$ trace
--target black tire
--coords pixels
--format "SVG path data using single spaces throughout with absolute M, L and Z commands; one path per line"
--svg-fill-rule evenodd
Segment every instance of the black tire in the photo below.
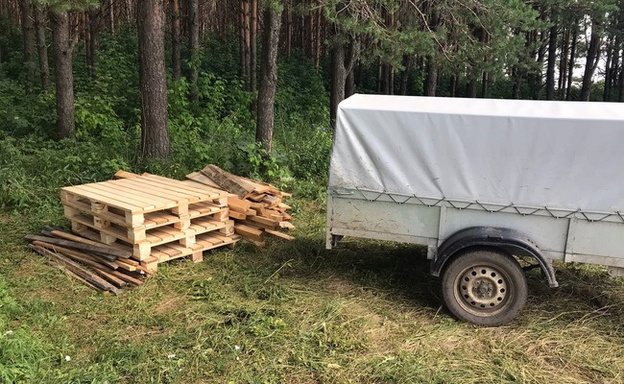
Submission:
M 442 276 L 442 292 L 445 304 L 451 313 L 458 319 L 481 326 L 499 326 L 507 323 L 516 317 L 523 308 L 527 300 L 528 293 L 527 284 L 524 272 L 518 262 L 510 255 L 496 250 L 480 249 L 465 253 L 452 260 L 445 270 Z

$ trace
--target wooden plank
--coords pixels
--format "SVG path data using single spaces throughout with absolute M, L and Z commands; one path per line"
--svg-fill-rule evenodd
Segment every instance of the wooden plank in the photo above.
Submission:
M 141 177 L 139 176 L 141 175 L 130 172 L 128 172 L 123 170 L 119 170 L 114 174 L 114 178 L 119 179 L 127 179 Z
M 120 215 L 107 211 L 95 212 L 91 209 L 91 205 L 77 201 L 73 202 L 69 201 L 63 201 L 64 210 L 65 216 L 69 218 L 73 216 L 71 210 L 76 211 L 79 213 L 87 213 L 91 215 L 96 215 L 100 218 L 122 226 L 128 226 L 126 220 L 125 215 Z
M 60 252 L 71 258 L 80 260 L 90 265 L 96 264 L 99 265 L 103 265 L 113 270 L 119 268 L 119 265 L 114 261 L 109 261 L 98 256 L 77 251 L 72 249 L 40 241 L 33 241 L 32 244 L 38 246 L 45 248 L 50 249 L 56 252 Z
M 181 199 L 175 200 L 170 198 L 157 196 L 146 190 L 147 188 L 136 187 L 131 185 L 134 179 L 123 179 L 119 180 L 114 180 L 87 186 L 90 188 L 112 193 L 124 199 L 129 199 L 140 202 L 142 206 L 149 205 L 154 205 L 158 209 L 163 209 L 172 205 L 178 205 L 188 203 L 188 199 Z
M 140 211 L 141 208 L 120 199 L 114 197 L 110 197 L 97 194 L 87 191 L 88 196 L 85 195 L 85 191 L 77 188 L 81 186 L 74 186 L 72 187 L 63 187 L 61 190 L 61 199 L 63 203 L 67 203 L 79 198 L 98 201 L 102 201 L 104 199 L 108 199 L 107 204 L 118 209 L 129 212 L 133 212 Z
M 241 224 L 237 224 L 234 228 L 236 233 L 246 238 L 252 239 L 252 240 L 261 242 L 264 241 L 263 233 L 261 230 L 245 225 Z
M 279 222 L 279 227 L 282 229 L 295 229 L 295 226 L 291 223 L 287 221 L 283 221 Z
M 72 187 L 78 189 L 76 193 L 78 193 L 82 196 L 87 198 L 92 201 L 100 202 L 132 213 L 140 213 L 157 207 L 151 203 L 147 203 L 144 201 L 127 196 L 123 196 L 115 191 L 112 192 L 105 189 L 96 188 L 92 187 L 93 184 L 85 184 L 83 185 Z
M 64 231 L 58 230 L 52 230 L 48 232 L 51 234 L 51 235 L 71 241 L 78 242 L 85 244 L 110 248 L 112 247 L 108 247 L 102 244 L 89 239 L 84 238 Z
M 128 275 L 122 272 L 117 270 L 118 271 L 106 271 L 106 272 L 115 277 L 127 283 L 130 283 L 138 286 L 143 284 L 143 281 L 134 277 Z
M 287 234 L 281 232 L 268 229 L 265 230 L 266 233 L 275 237 L 281 238 L 286 240 L 291 241 L 295 239 L 294 237 Z
M 246 214 L 231 210 L 230 209 L 229 216 L 229 217 L 233 219 L 244 220 L 248 217 L 247 216 Z
M 206 194 L 194 193 L 190 193 L 186 190 L 182 190 L 178 187 L 167 184 L 152 179 L 144 178 L 139 179 L 134 179 L 126 180 L 128 186 L 139 188 L 154 193 L 158 196 L 169 198 L 182 198 L 186 199 L 190 202 L 202 201 L 206 200 Z
M 136 271 L 137 269 L 137 267 L 131 264 L 125 262 L 121 260 L 118 260 L 117 262 L 119 266 L 119 268 L 129 271 Z
M 97 246 L 75 242 L 67 240 L 35 235 L 27 235 L 25 238 L 32 241 L 41 241 L 52 244 L 59 245 L 71 248 L 106 254 L 124 258 L 129 258 L 131 255 L 131 253 L 102 245 L 103 246 Z
M 264 194 L 256 193 L 258 192 L 253 192 L 248 194 L 244 197 L 247 199 L 256 202 L 260 202 L 264 200 L 268 195 L 263 193 Z
M 239 212 L 244 213 L 251 208 L 251 202 L 248 201 L 240 198 L 236 196 L 231 196 L 229 197 L 228 198 L 228 206 L 231 210 Z
M 208 177 L 205 175 L 199 172 L 193 172 L 193 173 L 186 175 L 186 178 L 193 181 L 197 183 L 200 183 L 207 187 L 222 191 L 222 188 L 216 183 Z
M 76 232 L 80 233 L 80 229 L 74 224 L 85 226 L 91 228 L 100 234 L 100 241 L 104 241 L 102 234 L 111 236 L 116 239 L 121 239 L 127 242 L 133 243 L 133 241 L 130 236 L 133 230 L 125 229 L 121 229 L 113 226 L 105 227 L 97 227 L 94 222 L 93 218 L 83 215 L 77 215 L 69 218 L 72 223 L 72 229 Z
M 113 275 L 114 274 L 110 273 L 115 271 L 107 271 L 100 267 L 94 266 L 93 267 L 93 271 L 100 276 L 114 285 L 119 288 L 121 288 L 127 285 L 127 283 L 123 280 Z
M 247 220 L 257 223 L 269 229 L 277 229 L 279 226 L 279 222 L 266 218 L 258 216 L 248 216 Z
M 64 256 L 44 248 L 29 244 L 28 247 L 39 253 L 52 259 L 56 262 L 61 264 L 68 268 L 72 272 L 89 283 L 103 290 L 111 292 L 117 295 L 121 292 L 107 281 L 83 268 L 78 264 Z
M 198 187 L 192 185 L 178 180 L 172 179 L 150 174 L 141 175 L 149 179 L 158 180 L 169 185 L 179 187 L 180 189 L 188 191 L 190 193 L 198 193 L 202 194 L 206 196 L 206 200 L 215 199 L 226 195 L 226 191 L 208 191 L 207 189 Z

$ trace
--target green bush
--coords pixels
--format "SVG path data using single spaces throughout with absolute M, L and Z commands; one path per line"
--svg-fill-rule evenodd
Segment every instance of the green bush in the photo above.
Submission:
M 15 300 L 9 294 L 7 286 L 2 277 L 0 275 L 0 382 L 4 383 L 27 382 L 36 382 L 42 364 L 45 364 L 47 357 L 47 351 L 41 341 L 33 335 L 31 331 L 23 326 L 18 325 L 15 321 L 19 316 L 22 309 Z

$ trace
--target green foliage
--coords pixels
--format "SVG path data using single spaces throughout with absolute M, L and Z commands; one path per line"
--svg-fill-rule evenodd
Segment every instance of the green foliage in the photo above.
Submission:
M 129 161 L 114 147 L 106 147 L 95 141 L 84 142 L 76 140 L 52 141 L 32 135 L 21 138 L 14 138 L 0 134 L 0 146 L 4 149 L 0 154 L 0 179 L 4 181 L 0 186 L 0 208 L 37 212 L 57 212 L 60 208 L 58 201 L 59 189 L 63 186 L 108 179 L 119 169 L 129 169 Z
M 45 367 L 46 351 L 41 341 L 27 328 L 16 321 L 22 313 L 22 308 L 10 294 L 7 285 L 2 276 L 0 276 L 0 382 L 6 383 L 23 382 L 35 382 L 43 365 Z
M 37 95 L 26 95 L 23 86 L 16 81 L 8 78 L 0 78 L 0 131 L 10 132 L 14 135 L 18 136 L 22 136 L 33 133 L 40 135 L 47 136 L 52 133 L 56 118 L 55 113 L 54 95 L 51 93 L 41 93 Z

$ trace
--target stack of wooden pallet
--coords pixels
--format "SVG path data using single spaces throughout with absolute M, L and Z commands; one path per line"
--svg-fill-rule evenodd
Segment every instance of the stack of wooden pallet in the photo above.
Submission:
M 235 220 L 235 232 L 259 245 L 264 244 L 265 234 L 293 241 L 293 237 L 280 231 L 294 229 L 294 225 L 291 222 L 292 216 L 287 212 L 292 208 L 283 202 L 283 197 L 287 197 L 291 195 L 281 191 L 272 185 L 231 174 L 214 165 L 208 165 L 203 170 L 187 175 L 187 179 L 193 184 L 198 183 L 209 188 L 221 188 L 230 193 L 227 200 L 229 209 L 229 217 Z
M 45 228 L 40 235 L 29 235 L 25 238 L 30 242 L 28 246 L 34 251 L 49 259 L 50 264 L 62 270 L 70 276 L 101 292 L 119 294 L 121 289 L 141 285 L 145 276 L 154 272 L 142 266 L 136 261 L 131 259 L 131 252 L 118 249 L 54 228 Z
M 199 187 L 180 181 L 149 174 L 138 175 L 120 171 L 116 176 L 121 179 L 62 188 L 61 197 L 66 217 L 70 220 L 73 231 L 87 238 L 107 244 L 113 247 L 131 252 L 132 258 L 138 260 L 141 265 L 155 271 L 159 263 L 190 255 L 195 263 L 202 260 L 204 251 L 226 245 L 233 246 L 240 237 L 234 233 L 234 222 L 229 219 L 228 196 L 224 191 L 213 188 Z

